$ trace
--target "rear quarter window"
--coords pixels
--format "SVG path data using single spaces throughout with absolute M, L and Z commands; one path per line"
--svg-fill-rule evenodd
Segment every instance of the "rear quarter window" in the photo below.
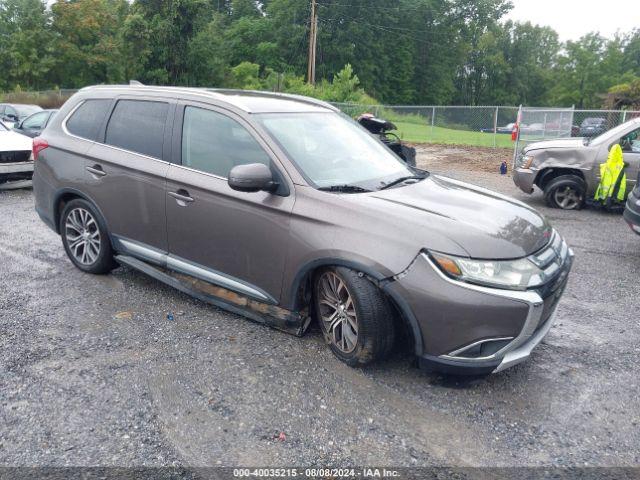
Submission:
M 119 100 L 114 109 L 107 127 L 105 139 L 106 144 L 156 158 L 162 158 L 162 151 L 164 136 L 164 129 L 169 107 L 168 103 L 142 100 Z
M 84 101 L 75 111 L 67 121 L 66 124 L 67 131 L 73 135 L 90 140 L 95 141 L 106 116 L 112 101 L 109 99 L 93 99 Z

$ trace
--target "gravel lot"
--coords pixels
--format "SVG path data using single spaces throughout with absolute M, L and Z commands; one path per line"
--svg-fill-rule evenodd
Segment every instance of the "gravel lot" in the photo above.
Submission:
M 509 178 L 498 175 L 499 162 L 508 152 L 433 146 L 419 148 L 419 163 L 434 171 L 491 188 L 527 201 L 547 215 L 577 253 L 574 270 L 554 327 L 527 363 L 488 378 L 460 379 L 417 371 L 411 357 L 399 350 L 389 362 L 360 370 L 347 367 L 332 357 L 315 330 L 300 340 L 204 304 L 125 267 L 105 277 L 82 274 L 67 260 L 58 237 L 37 218 L 30 189 L 0 193 L 0 465 L 201 466 L 381 465 L 530 466 L 638 466 L 640 462 L 640 363 L 639 296 L 640 242 L 618 216 L 591 211 L 567 212 L 546 209 L 539 193 L 531 197 L 518 192 Z

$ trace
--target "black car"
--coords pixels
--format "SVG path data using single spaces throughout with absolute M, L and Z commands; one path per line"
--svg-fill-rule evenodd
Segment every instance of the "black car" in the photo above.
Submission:
M 32 114 L 14 126 L 13 130 L 24 135 L 34 138 L 40 135 L 49 122 L 55 115 L 58 111 L 56 108 L 51 110 L 43 110 Z
M 0 104 L 0 120 L 6 125 L 11 128 L 32 114 L 42 110 L 42 108 L 36 105 L 22 104 L 5 104 Z
M 580 127 L 579 134 L 580 137 L 594 137 L 600 135 L 608 130 L 605 119 L 600 117 L 591 117 L 585 119 L 582 123 Z
M 640 175 L 639 173 L 635 189 L 629 194 L 624 214 L 624 218 L 635 233 L 640 235 Z

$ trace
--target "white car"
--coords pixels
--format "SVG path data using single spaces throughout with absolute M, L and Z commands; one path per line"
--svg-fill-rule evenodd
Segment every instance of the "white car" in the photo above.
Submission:
M 34 164 L 32 154 L 32 139 L 26 136 L 12 131 L 0 122 L 0 184 L 14 180 L 30 180 L 33 174 Z

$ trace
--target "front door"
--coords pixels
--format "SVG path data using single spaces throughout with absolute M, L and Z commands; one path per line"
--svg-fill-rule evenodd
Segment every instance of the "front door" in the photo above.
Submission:
M 232 190 L 227 183 L 228 172 L 237 164 L 266 163 L 282 182 L 286 182 L 277 161 L 266 145 L 244 120 L 228 111 L 207 106 L 194 104 L 178 107 L 175 142 L 179 142 L 180 148 L 174 154 L 182 159 L 178 165 L 171 165 L 167 175 L 167 224 L 169 255 L 168 266 L 261 301 L 276 303 L 280 297 L 289 232 L 289 223 L 295 197 L 290 190 L 274 194 L 265 192 L 245 193 Z
M 169 156 L 170 147 L 172 111 L 176 104 L 159 99 L 121 98 L 116 101 L 101 138 L 89 148 L 85 162 L 87 190 L 101 210 L 118 249 L 153 260 L 167 251 L 165 207 L 165 178 L 169 165 L 165 158 Z

